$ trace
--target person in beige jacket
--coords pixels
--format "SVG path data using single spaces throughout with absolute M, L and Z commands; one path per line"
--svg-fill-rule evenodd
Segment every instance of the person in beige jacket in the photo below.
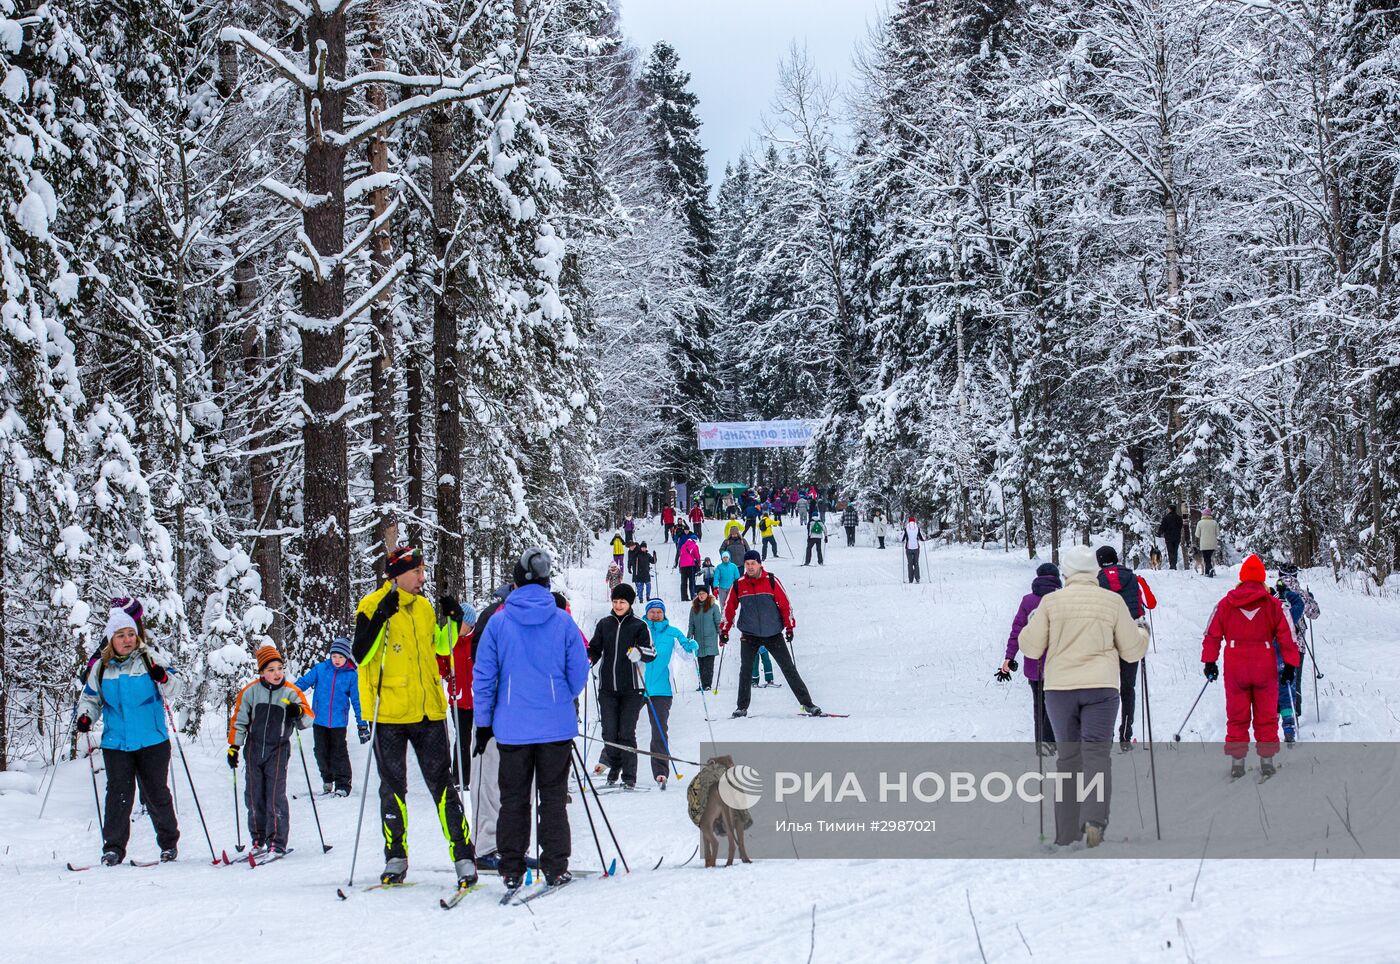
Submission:
M 1215 574 L 1213 563 L 1213 557 L 1219 546 L 1219 523 L 1213 518 L 1211 509 L 1205 507 L 1201 512 L 1201 517 L 1197 522 L 1194 532 L 1197 545 L 1201 553 L 1204 574 L 1212 578 Z
M 1121 596 L 1096 584 L 1098 565 L 1092 549 L 1077 545 L 1065 552 L 1060 563 L 1065 587 L 1045 596 L 1018 637 L 1021 654 L 1034 660 L 1044 656 L 1043 679 L 1045 704 L 1056 738 L 1059 772 L 1082 775 L 1082 785 L 1093 788 L 1095 778 L 1103 778 L 1103 793 L 1090 792 L 1082 803 L 1076 797 L 1079 775 L 1065 782 L 1055 803 L 1056 845 L 1070 845 L 1083 837 L 1090 848 L 1099 845 L 1108 822 L 1111 787 L 1109 757 L 1119 706 L 1119 660 L 1135 663 L 1146 654 L 1148 631 L 1133 620 Z

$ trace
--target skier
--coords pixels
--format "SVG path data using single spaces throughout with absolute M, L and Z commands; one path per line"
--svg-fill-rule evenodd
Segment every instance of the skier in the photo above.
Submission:
M 718 604 L 723 606 L 730 591 L 740 576 L 740 570 L 732 561 L 732 557 L 730 551 L 721 551 L 721 564 L 715 569 L 714 584 Z
M 920 570 L 920 547 L 922 542 L 927 541 L 927 537 L 923 533 L 914 516 L 910 516 L 903 529 L 902 542 L 905 549 L 908 572 L 908 579 L 910 583 L 919 583 L 921 575 Z
M 887 536 L 888 524 L 884 511 L 877 508 L 871 513 L 872 532 L 877 541 L 878 548 L 882 550 L 886 547 L 885 542 Z
M 771 511 L 766 511 L 762 516 L 759 523 L 758 531 L 762 541 L 762 556 L 766 560 L 770 546 L 775 557 L 779 556 L 776 534 L 777 528 L 780 524 Z
M 500 794 L 499 779 L 500 759 L 499 748 L 495 740 L 490 739 L 483 753 L 472 750 L 472 774 L 470 782 L 474 788 L 472 802 L 472 835 L 478 868 L 498 872 L 500 861 L 496 833 L 500 808 Z M 500 610 L 512 591 L 512 586 L 508 581 L 495 589 L 492 602 L 477 617 L 469 642 L 469 653 L 474 677 L 475 661 L 482 638 L 489 623 Z M 461 731 L 460 736 L 465 747 L 472 748 L 475 741 L 473 731 Z
M 841 522 L 846 534 L 848 548 L 856 545 L 856 532 L 859 522 L 859 515 L 853 502 L 849 502 L 841 515 Z
M 661 516 L 661 522 L 667 538 L 671 538 L 672 530 L 676 522 L 677 515 L 674 507 L 669 503 L 662 509 Z
M 681 547 L 688 537 L 689 533 L 687 524 L 683 521 L 678 521 L 673 528 L 671 538 L 675 551 L 675 555 L 673 561 L 673 570 L 678 570 L 680 566 Z
M 735 533 L 724 542 L 721 547 L 722 553 L 727 554 L 733 560 L 742 560 L 744 556 L 749 550 L 749 544 L 740 533 Z
M 1174 504 L 1169 507 L 1167 512 L 1160 521 L 1157 533 L 1165 541 L 1170 569 L 1176 570 L 1183 525 L 1183 521 L 1178 512 L 1177 506 Z
M 699 585 L 712 594 L 714 591 L 714 583 L 715 567 L 710 557 L 706 556 L 701 565 L 699 575 Z
M 352 655 L 360 670 L 361 705 L 371 707 L 374 721 L 374 754 L 381 782 L 379 794 L 386 863 L 380 882 L 401 884 L 407 875 L 407 751 L 411 744 L 449 845 L 459 888 L 470 887 L 477 880 L 473 846 L 465 813 L 452 780 L 446 718 L 448 708 L 436 656 L 448 656 L 456 642 L 450 621 L 438 628 L 432 604 L 421 594 L 426 580 L 422 551 L 409 546 L 399 546 L 385 559 L 386 582 L 361 600 L 357 606 Z
M 588 644 L 588 658 L 592 664 L 598 665 L 598 699 L 603 738 L 606 742 L 635 749 L 638 717 L 644 705 L 642 689 L 632 663 L 653 661 L 656 656 L 646 624 L 631 611 L 637 595 L 631 586 L 624 584 L 612 593 L 612 612 L 599 621 Z M 625 788 L 635 789 L 637 754 L 605 745 L 600 767 L 607 765 L 607 785 L 616 785 L 620 777 Z
M 1148 648 L 1147 628 L 1135 623 L 1120 596 L 1097 585 L 1095 554 L 1086 546 L 1074 545 L 1061 556 L 1065 587 L 1042 598 L 1019 635 L 1020 650 L 1028 659 L 1044 659 L 1042 674 L 1046 706 L 1056 739 L 1059 772 L 1086 774 L 1083 785 L 1093 785 L 1093 780 L 1102 777 L 1103 794 L 1090 794 L 1082 803 L 1072 791 L 1055 799 L 1056 845 L 1066 846 L 1084 838 L 1088 847 L 1098 847 L 1108 822 L 1111 785 L 1109 754 L 1119 698 L 1119 659 L 1138 662 Z
M 351 639 L 337 635 L 331 644 L 328 656 L 295 681 L 294 686 L 303 692 L 312 692 L 314 754 L 323 785 L 323 793 L 346 797 L 352 790 L 352 771 L 347 744 L 349 710 L 353 707 L 360 743 L 367 743 L 370 737 L 369 724 L 364 720 L 360 703 L 356 668 L 350 660 L 352 649 Z
M 699 500 L 692 504 L 688 515 L 695 538 L 698 541 L 703 538 L 703 524 L 705 520 L 705 514 L 702 506 Z
M 813 511 L 808 515 L 806 549 L 804 566 L 810 566 L 813 551 L 815 548 L 819 565 L 824 566 L 823 548 L 827 538 L 826 525 L 819 513 Z
M 625 517 L 622 525 L 623 529 L 624 542 L 628 544 L 632 543 L 634 539 L 636 521 L 632 513 L 628 513 Z
M 1219 524 L 1213 517 L 1210 508 L 1203 508 L 1195 529 L 1195 539 L 1201 552 L 1204 576 L 1214 577 L 1213 557 L 1219 546 Z
M 764 571 L 760 554 L 750 549 L 744 558 L 744 574 L 726 600 L 720 635 L 720 646 L 727 645 L 730 628 L 737 626 L 741 635 L 741 667 L 752 667 L 760 648 L 765 648 L 772 654 L 804 712 L 812 716 L 822 716 L 820 708 L 814 704 L 793 660 L 788 647 L 794 637 L 795 621 L 788 596 L 776 577 Z M 731 717 L 746 717 L 750 700 L 751 682 L 741 668 L 737 708 Z
M 629 572 L 636 587 L 649 593 L 652 585 L 652 568 L 657 562 L 656 554 L 648 549 L 647 543 L 642 541 L 632 555 L 629 565 Z M 611 599 L 616 599 L 616 595 L 610 595 Z
M 721 622 L 721 604 L 717 604 L 705 586 L 701 586 L 691 606 L 686 634 L 697 643 L 696 655 L 701 689 L 710 689 L 713 684 L 713 672 L 715 659 L 719 653 L 718 641 Z M 737 574 L 737 568 L 726 562 Z
M 1048 562 L 1038 566 L 1029 594 L 1023 596 L 1012 624 L 1006 647 L 1004 661 L 995 675 L 1002 682 L 1008 681 L 1016 666 L 1015 658 L 1019 650 L 1019 635 L 1043 597 L 1063 587 L 1059 570 L 1054 563 Z M 1043 660 L 1025 658 L 1022 662 L 1024 675 L 1031 688 L 1033 700 L 1034 740 L 1043 746 L 1045 753 L 1053 755 L 1055 751 L 1055 735 L 1045 705 L 1043 679 Z
M 1231 778 L 1244 776 L 1251 722 L 1260 760 L 1260 776 L 1266 779 L 1275 773 L 1272 758 L 1278 751 L 1278 707 L 1280 682 L 1291 684 L 1301 664 L 1301 655 L 1282 604 L 1263 586 L 1268 573 L 1258 555 L 1249 555 L 1241 566 L 1238 585 L 1217 604 L 1203 640 L 1202 659 L 1206 680 L 1218 679 L 1222 641 L 1228 640 L 1225 676 L 1227 722 L 1224 751 L 1232 758 Z M 1284 664 L 1280 673 L 1277 656 L 1281 656 Z
M 693 596 L 695 589 L 696 573 L 701 561 L 701 555 L 698 540 L 693 536 L 686 534 L 679 545 L 680 588 L 682 601 L 689 601 Z
M 626 549 L 626 542 L 620 532 L 615 534 L 611 542 L 611 549 L 613 556 L 613 563 L 620 567 L 623 565 Z
M 744 523 L 743 533 L 746 537 L 751 535 L 756 538 L 756 529 L 759 516 L 759 509 L 757 500 L 756 499 L 747 503 L 743 511 Z
M 655 651 L 655 659 L 646 664 L 644 674 L 645 693 L 650 705 L 648 715 L 651 732 L 650 750 L 652 754 L 668 755 L 668 720 L 673 698 L 670 677 L 670 663 L 676 645 L 693 654 L 699 649 L 697 643 L 668 623 L 664 601 L 652 598 L 646 604 L 645 615 L 652 645 Z M 669 763 L 662 757 L 651 756 L 651 764 L 654 780 L 660 789 L 665 790 Z
M 805 527 L 808 522 L 811 502 L 806 495 L 803 494 L 798 497 L 797 504 L 797 512 L 800 523 Z
M 500 811 L 497 829 L 501 879 L 508 891 L 518 890 L 526 869 L 525 853 L 531 838 L 530 804 L 533 792 L 538 798 L 536 833 L 540 849 L 540 865 L 549 886 L 567 883 L 571 841 L 566 805 L 574 738 L 578 726 L 574 701 L 587 684 L 588 664 L 577 627 L 549 590 L 552 559 L 543 549 L 529 548 L 519 558 L 513 572 L 515 587 L 483 633 L 473 670 L 473 688 L 477 697 L 475 753 L 481 756 L 494 738 L 499 750 Z
M 244 753 L 247 818 L 254 859 L 268 852 L 286 854 L 290 823 L 286 790 L 292 731 L 311 726 L 315 715 L 301 690 L 286 679 L 284 661 L 276 648 L 270 644 L 259 647 L 255 655 L 259 676 L 244 686 L 236 698 L 229 725 L 227 759 L 231 769 L 237 769 L 241 747 Z
M 105 644 L 89 667 L 78 706 L 77 732 L 88 733 L 97 719 L 105 719 L 101 743 L 106 776 L 106 800 L 102 824 L 103 849 L 101 861 L 104 866 L 118 866 L 124 861 L 131 828 L 131 816 L 137 785 L 154 829 L 162 863 L 176 860 L 180 833 L 167 780 L 172 752 L 163 701 L 178 695 L 183 686 L 178 674 L 153 660 L 144 647 L 144 631 L 138 614 L 135 618 L 122 602 L 141 613 L 140 604 L 114 599 L 104 631 Z
M 1295 563 L 1286 563 L 1281 566 L 1278 581 L 1273 591 L 1274 595 L 1284 603 L 1292 620 L 1294 635 L 1302 656 L 1306 654 L 1308 621 L 1320 615 L 1320 609 L 1312 593 L 1300 587 L 1298 569 Z M 1303 696 L 1301 682 L 1301 664 L 1291 683 L 1282 683 L 1283 663 L 1281 652 L 1275 660 L 1280 674 L 1279 708 L 1286 744 L 1291 746 L 1296 740 L 1296 725 L 1301 716 Z
M 1105 545 L 1096 550 L 1096 559 L 1099 565 L 1098 582 L 1101 587 L 1117 593 L 1125 602 L 1134 620 L 1140 620 L 1146 611 L 1155 609 L 1156 601 L 1146 581 L 1129 568 L 1119 565 L 1117 551 L 1111 546 Z M 1136 705 L 1135 688 L 1139 667 L 1137 662 L 1120 661 L 1120 704 L 1121 720 L 1119 731 L 1120 750 L 1131 751 L 1133 725 Z
M 479 617 L 474 608 L 449 594 L 440 598 L 439 609 L 455 630 L 455 636 L 449 627 L 449 639 L 454 639 L 450 655 L 438 657 L 440 674 L 447 680 L 450 708 L 455 718 L 456 750 L 452 765 L 459 791 L 469 790 L 471 781 L 471 747 L 474 728 L 474 708 L 472 680 L 474 663 L 473 650 L 474 629 Z

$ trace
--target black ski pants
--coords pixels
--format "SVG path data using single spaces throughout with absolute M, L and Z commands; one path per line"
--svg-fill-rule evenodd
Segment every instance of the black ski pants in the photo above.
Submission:
M 1205 550 L 1201 550 L 1202 556 L 1204 574 L 1208 576 L 1214 576 L 1213 556 L 1216 550 Z
M 810 565 L 814 548 L 816 552 L 819 565 L 824 565 L 823 550 L 823 540 L 820 538 L 808 538 L 806 547 L 805 560 L 804 564 Z
M 137 785 L 152 822 L 159 847 L 165 849 L 175 847 L 179 839 L 178 825 L 167 781 L 171 756 L 171 743 L 166 741 L 134 751 L 102 749 L 106 773 L 106 797 L 103 825 L 103 851 L 116 851 L 124 859 L 130 834 L 132 809 Z
M 680 588 L 682 601 L 690 601 L 695 591 L 695 576 L 697 570 L 695 566 L 682 566 L 680 569 Z
M 810 706 L 813 702 L 803 680 L 798 672 L 787 644 L 782 635 L 759 637 L 744 635 L 741 639 L 741 667 L 754 667 L 760 649 L 766 649 L 778 665 L 789 688 L 802 707 Z M 740 671 L 737 709 L 747 710 L 750 703 L 752 681 L 748 673 Z
M 407 858 L 407 750 L 412 746 L 449 846 L 449 857 L 454 861 L 473 856 L 466 815 L 452 780 L 446 720 L 425 719 L 409 724 L 378 723 L 375 734 L 375 753 L 380 779 L 379 796 L 386 858 Z
M 1138 662 L 1126 662 L 1120 658 L 1120 708 L 1121 720 L 1118 732 L 1119 741 L 1131 741 L 1133 734 L 1133 725 L 1135 717 L 1135 690 L 1139 666 Z
M 601 691 L 598 696 L 603 738 L 607 743 L 637 748 L 636 733 L 639 716 L 645 701 L 640 691 L 620 692 Z M 637 753 L 605 745 L 600 761 L 609 767 L 609 780 L 616 779 L 620 775 L 623 782 L 635 784 L 637 773 Z
M 538 789 L 537 829 L 541 869 L 548 879 L 566 872 L 571 852 L 571 836 L 566 807 L 572 750 L 572 740 L 547 743 L 512 745 L 498 744 L 500 755 L 499 771 L 500 807 L 496 835 L 501 877 L 522 877 L 526 871 L 525 856 L 530 840 L 530 814 L 532 786 Z
M 673 697 L 665 696 L 651 696 L 650 701 L 650 709 L 648 719 L 651 728 L 650 753 L 669 755 L 669 718 Z M 650 758 L 653 778 L 667 776 L 669 763 L 666 759 L 656 756 Z
M 847 543 L 848 547 L 854 547 L 856 544 L 856 536 L 857 526 L 844 526 L 847 539 Z
M 1180 540 L 1165 539 L 1169 568 L 1173 570 L 1177 569 L 1178 563 Z
M 1045 704 L 1045 692 L 1043 686 L 1043 680 L 1027 680 L 1032 690 L 1035 741 L 1039 742 L 1054 743 L 1055 739 L 1054 731 Z
M 245 802 L 247 806 L 249 835 L 255 844 L 285 849 L 288 841 L 290 825 L 287 791 L 287 778 L 290 755 L 290 740 L 271 748 L 251 748 L 245 745 Z
M 323 784 L 331 784 L 334 789 L 349 792 L 352 788 L 352 769 L 347 746 L 347 727 L 334 727 L 313 725 L 314 755 Z
M 700 683 L 703 688 L 708 689 L 712 688 L 714 664 L 716 657 L 712 656 L 702 656 L 697 659 L 699 667 Z

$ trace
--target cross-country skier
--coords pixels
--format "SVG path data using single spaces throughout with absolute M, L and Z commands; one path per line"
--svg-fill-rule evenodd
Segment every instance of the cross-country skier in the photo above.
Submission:
M 1266 570 L 1258 555 L 1249 555 L 1241 566 L 1238 585 L 1217 604 L 1203 640 L 1202 659 L 1207 680 L 1218 679 L 1222 642 L 1227 641 L 1224 672 L 1227 720 L 1225 752 L 1233 758 L 1231 778 L 1243 777 L 1252 721 L 1262 778 L 1274 775 L 1273 757 L 1278 751 L 1278 693 L 1280 681 L 1291 682 L 1301 664 L 1301 655 L 1293 634 L 1291 622 L 1281 603 L 1265 589 Z M 1279 671 L 1277 655 L 1282 655 L 1283 669 Z
M 691 528 L 697 541 L 703 539 L 703 524 L 705 520 L 705 514 L 702 506 L 700 500 L 696 500 L 691 506 L 688 515 L 691 524 Z
M 810 566 L 813 552 L 815 550 L 819 566 L 824 566 L 823 548 L 828 537 L 825 522 L 819 512 L 813 511 L 808 514 L 806 548 L 804 566 Z
M 1015 659 L 1019 651 L 1019 635 L 1043 597 L 1062 587 L 1059 569 L 1054 563 L 1047 562 L 1038 567 L 1031 585 L 1031 592 L 1023 597 L 1013 620 L 1005 651 L 1005 658 L 995 676 L 1002 681 L 1008 681 L 1015 668 Z M 1045 707 L 1043 683 L 1043 665 L 1041 660 L 1026 658 L 1022 660 L 1024 675 L 1032 690 L 1034 739 L 1051 755 L 1055 752 L 1054 730 Z
M 751 683 L 744 669 L 752 666 L 760 648 L 766 648 L 777 663 L 794 695 L 807 715 L 820 716 L 823 712 L 813 702 L 805 684 L 798 672 L 789 649 L 794 634 L 795 622 L 789 599 L 780 581 L 770 573 L 764 571 L 760 554 L 751 549 L 744 558 L 744 574 L 727 598 L 721 628 L 720 645 L 727 645 L 730 628 L 737 626 L 741 634 L 740 681 L 737 707 L 731 717 L 746 717 L 750 699 Z
M 178 673 L 152 660 L 145 650 L 140 604 L 124 599 L 114 600 L 104 631 L 105 643 L 87 673 L 78 707 L 77 732 L 88 733 L 99 718 L 104 720 L 101 744 L 106 774 L 106 799 L 102 825 L 103 849 L 101 861 L 106 866 L 118 866 L 124 861 L 131 828 L 131 816 L 137 785 L 152 823 L 163 863 L 175 860 L 180 833 L 167 778 L 172 754 L 163 701 L 177 696 L 182 687 Z
M 650 592 L 652 585 L 652 569 L 657 563 L 657 558 L 655 553 L 649 550 L 647 543 L 643 541 L 632 552 L 629 563 L 629 573 L 633 583 L 638 589 Z
M 758 529 L 762 542 L 762 556 L 765 561 L 771 546 L 774 557 L 779 557 L 777 538 L 776 539 L 777 527 L 781 524 L 771 511 L 766 511 L 760 519 Z
M 1292 620 L 1295 639 L 1302 655 L 1306 654 L 1308 620 L 1316 618 L 1320 613 L 1320 609 L 1312 593 L 1301 588 L 1297 564 L 1286 563 L 1281 566 L 1278 582 L 1273 590 L 1274 595 L 1283 602 Z M 1283 662 L 1281 652 L 1276 660 L 1281 679 L 1279 691 L 1279 709 L 1286 745 L 1295 744 L 1297 722 L 1301 715 L 1303 700 L 1301 663 L 1290 684 L 1282 682 Z
M 571 841 L 566 805 L 574 738 L 578 726 L 574 700 L 582 693 L 588 678 L 588 660 L 577 626 L 548 589 L 553 562 L 546 551 L 533 547 L 524 552 L 514 567 L 514 589 L 484 631 L 473 670 L 473 686 L 476 697 L 476 753 L 481 754 L 494 739 L 498 746 L 501 808 L 497 828 L 501 878 L 508 891 L 518 889 L 526 869 L 525 854 L 531 838 L 531 799 L 538 797 L 536 832 L 540 848 L 540 867 L 549 886 L 567 883 Z
M 695 589 L 696 574 L 701 561 L 701 554 L 697 538 L 687 533 L 683 537 L 679 545 L 680 588 L 682 601 L 689 601 L 693 596 Z
M 603 738 L 608 743 L 635 749 L 637 721 L 644 704 L 641 684 L 632 664 L 653 661 L 656 655 L 646 624 L 631 611 L 637 595 L 631 586 L 624 584 L 612 593 L 612 612 L 599 621 L 588 644 L 589 661 L 598 666 L 598 699 Z M 637 753 L 605 745 L 601 765 L 607 765 L 607 783 L 614 786 L 621 777 L 624 787 L 636 788 Z
M 314 755 L 323 784 L 323 792 L 342 797 L 348 796 L 352 789 L 352 771 L 347 742 L 349 712 L 353 707 L 360 743 L 369 742 L 369 725 L 363 718 L 359 697 L 357 670 L 351 661 L 352 645 L 348 637 L 338 636 L 332 641 L 328 657 L 295 681 L 294 685 L 302 691 L 312 693 Z
M 1147 610 L 1155 609 L 1156 601 L 1146 581 L 1129 568 L 1119 565 L 1117 551 L 1111 546 L 1105 545 L 1096 550 L 1096 559 L 1099 565 L 1098 582 L 1101 587 L 1117 593 L 1125 602 L 1134 620 L 1141 619 Z M 1131 750 L 1136 703 L 1135 688 L 1139 667 L 1139 662 L 1120 661 L 1120 705 L 1121 721 L 1118 733 L 1121 750 Z
M 670 665 L 675 647 L 679 646 L 691 653 L 697 652 L 698 644 L 668 622 L 664 601 L 652 598 L 646 604 L 646 621 L 656 655 L 654 660 L 645 664 L 644 685 L 650 706 L 648 719 L 652 734 L 650 744 L 650 753 L 668 755 L 668 720 L 673 698 L 670 677 Z M 667 761 L 663 757 L 652 755 L 651 762 L 653 777 L 660 789 L 665 789 L 668 769 Z
M 723 606 L 730 591 L 740 577 L 740 570 L 732 560 L 730 551 L 721 551 L 721 564 L 715 568 L 714 584 L 716 599 L 719 604 Z
M 1175 571 L 1177 564 L 1183 528 L 1183 522 L 1176 505 L 1172 504 L 1160 522 L 1157 532 L 1165 541 L 1168 556 L 1169 568 Z
M 714 662 L 719 653 L 719 634 L 721 622 L 722 605 L 702 586 L 697 593 L 690 609 L 687 631 L 688 636 L 697 642 L 696 653 L 701 689 L 710 689 L 713 684 Z

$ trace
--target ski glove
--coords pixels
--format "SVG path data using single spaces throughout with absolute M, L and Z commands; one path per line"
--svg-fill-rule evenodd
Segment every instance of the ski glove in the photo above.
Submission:
M 91 718 L 87 714 L 83 714 L 77 718 L 76 727 L 78 733 L 86 733 L 90 731 L 92 724 Z
M 1285 664 L 1280 675 L 1280 681 L 1285 684 L 1291 684 L 1295 681 L 1296 675 L 1296 667 L 1289 664 Z
M 295 701 L 291 701 L 286 704 L 286 713 L 289 720 L 294 721 L 298 720 L 302 715 L 303 709 L 300 703 Z
M 792 643 L 794 636 L 794 631 L 791 629 L 787 629 L 784 634 L 785 641 L 788 643 Z
M 729 632 L 722 632 L 720 638 L 720 646 L 726 646 L 729 639 Z
M 359 742 L 362 744 L 368 743 L 371 737 L 370 728 L 368 724 L 362 723 L 358 725 L 358 734 Z
M 473 755 L 479 756 L 484 754 L 490 741 L 493 737 L 493 728 L 490 726 L 479 726 L 476 728 L 475 745 Z
M 388 619 L 398 611 L 399 607 L 398 591 L 396 587 L 391 587 L 390 591 L 384 596 L 376 608 L 375 613 L 375 617 L 381 619 Z
M 229 745 L 227 752 L 227 759 L 230 769 L 236 770 L 239 763 L 239 747 L 235 745 Z
M 1215 682 L 1219 677 L 1219 668 L 1217 663 L 1213 662 L 1208 662 L 1204 664 L 1204 675 L 1208 682 Z
M 445 595 L 440 598 L 440 611 L 460 628 L 464 621 L 464 610 L 456 597 L 451 595 Z
M 641 661 L 641 656 L 639 650 L 634 647 L 628 649 L 626 655 L 628 660 L 635 664 Z
M 999 668 L 994 675 L 995 680 L 999 682 L 1009 682 L 1011 678 L 1011 673 L 1005 670 Z
M 166 683 L 169 677 L 165 668 L 160 665 L 152 662 L 149 666 L 148 673 L 151 679 L 158 685 Z

